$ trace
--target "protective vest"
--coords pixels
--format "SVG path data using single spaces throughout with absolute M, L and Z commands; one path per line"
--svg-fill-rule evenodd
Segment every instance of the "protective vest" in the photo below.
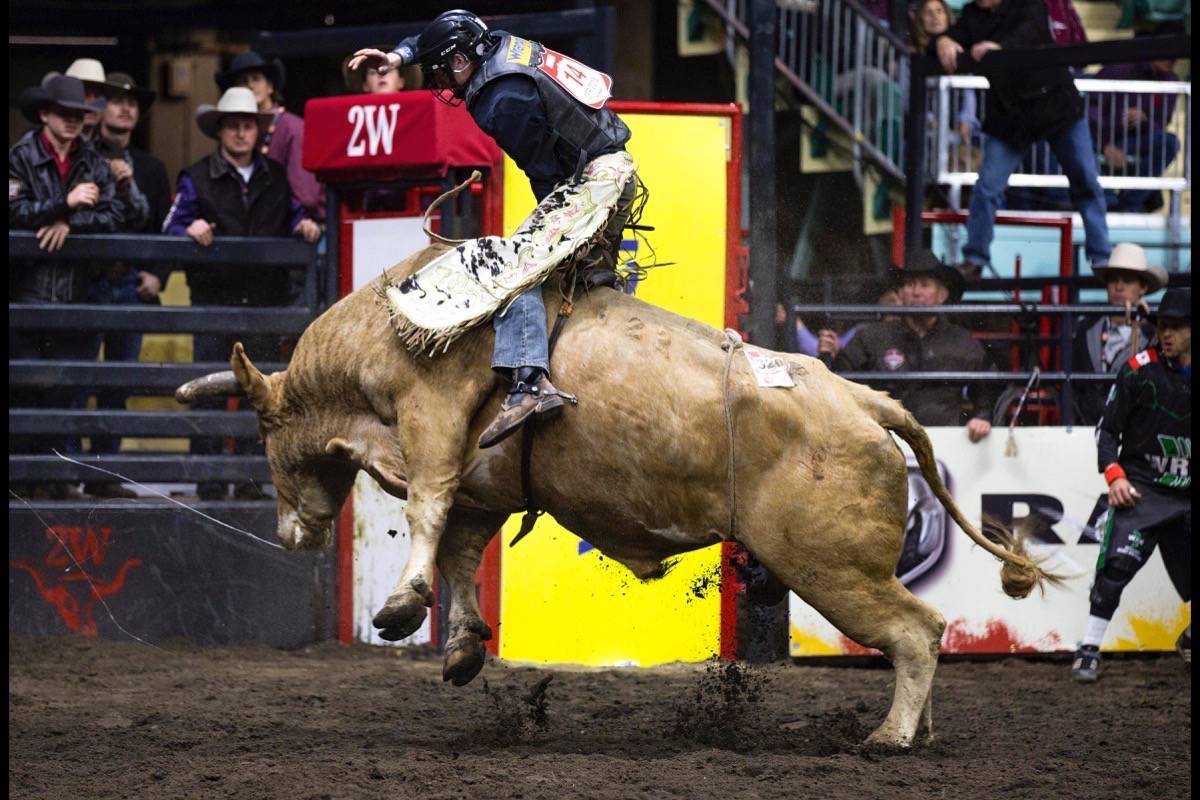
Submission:
M 495 79 L 512 74 L 526 75 L 533 80 L 546 110 L 548 121 L 554 133 L 574 151 L 579 153 L 574 173 L 576 180 L 586 164 L 599 155 L 621 149 L 631 136 L 630 131 L 615 113 L 605 107 L 610 96 L 611 78 L 541 44 L 496 30 L 499 40 L 478 64 L 465 90 L 465 99 L 469 107 L 483 87 Z

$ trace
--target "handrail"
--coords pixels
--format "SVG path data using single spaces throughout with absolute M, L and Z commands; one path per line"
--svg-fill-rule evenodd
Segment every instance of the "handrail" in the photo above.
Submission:
M 132 234 L 114 233 L 69 235 L 60 250 L 51 253 L 40 249 L 34 231 L 9 230 L 9 259 L 16 261 L 120 261 L 132 263 L 233 264 L 253 267 L 274 266 L 309 266 L 317 257 L 316 245 L 286 237 L 216 237 L 211 245 L 203 247 L 185 237 L 151 234 Z
M 844 317 L 873 316 L 883 314 L 907 316 L 955 315 L 972 316 L 1082 315 L 1113 316 L 1126 313 L 1124 306 L 1095 304 L 1059 305 L 1030 302 L 1017 304 L 949 304 L 929 306 L 868 305 L 862 304 L 797 304 L 791 308 L 797 314 L 818 313 Z M 1155 313 L 1157 306 L 1153 306 L 1150 313 Z

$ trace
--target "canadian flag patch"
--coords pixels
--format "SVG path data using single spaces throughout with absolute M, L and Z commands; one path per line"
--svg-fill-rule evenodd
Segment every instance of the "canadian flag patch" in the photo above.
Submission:
M 1141 351 L 1130 358 L 1127 363 L 1130 368 L 1135 370 L 1150 363 L 1159 361 L 1155 350 L 1151 349 L 1149 350 Z

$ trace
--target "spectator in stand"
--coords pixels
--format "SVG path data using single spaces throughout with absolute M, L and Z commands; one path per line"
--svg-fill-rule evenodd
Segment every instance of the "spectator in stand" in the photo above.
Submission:
M 257 139 L 275 117 L 271 112 L 261 112 L 253 93 L 243 86 L 226 89 L 216 106 L 202 105 L 196 109 L 196 122 L 202 132 L 219 143 L 215 152 L 183 170 L 178 177 L 175 201 L 163 225 L 167 234 L 190 236 L 200 246 L 211 246 L 215 236 L 295 236 L 314 243 L 320 236 L 320 228 L 291 196 L 284 168 L 261 154 Z M 274 267 L 220 265 L 187 270 L 193 305 L 254 306 L 282 305 L 287 301 L 288 271 Z M 278 337 L 258 335 L 196 334 L 194 338 L 194 361 L 228 361 L 235 338 L 241 338 L 252 358 L 271 361 L 279 357 Z M 229 486 L 216 480 L 200 482 L 196 490 L 202 501 L 226 498 Z M 200 436 L 192 441 L 192 453 L 212 454 L 221 452 L 221 440 Z M 240 484 L 235 494 L 243 500 L 262 496 L 261 489 L 252 483 Z M 209 407 L 221 407 L 220 401 Z
M 155 93 L 138 87 L 129 75 L 114 72 L 107 75 L 107 102 L 92 144 L 107 161 L 125 210 L 122 232 L 159 233 L 171 201 L 169 184 L 164 163 L 129 142 L 143 112 L 154 102 Z M 103 266 L 89 289 L 89 300 L 94 303 L 120 305 L 159 302 L 159 294 L 169 274 L 168 268 L 136 267 L 118 262 Z M 112 331 L 98 334 L 97 351 L 103 345 L 104 361 L 135 362 L 140 358 L 142 335 L 136 332 Z M 117 481 L 97 481 L 84 484 L 84 490 L 95 498 L 133 498 L 137 493 Z M 96 393 L 98 408 L 124 410 L 128 393 L 120 390 L 105 390 Z M 120 452 L 120 436 L 92 436 L 91 453 L 108 454 Z
M 946 0 L 924 0 L 916 9 L 911 29 L 913 44 L 918 51 L 923 52 L 928 48 L 931 41 L 946 32 L 954 21 L 954 14 Z M 978 137 L 980 128 L 977 93 L 973 90 L 964 90 L 956 93 L 960 104 L 955 115 L 955 123 L 954 134 L 956 143 L 963 148 L 971 148 L 972 141 Z M 968 168 L 977 168 L 977 161 L 968 149 L 962 162 Z M 929 121 L 930 127 L 935 127 L 937 123 L 931 116 Z
M 938 313 L 926 316 L 904 315 L 899 319 L 865 324 L 835 358 L 834 367 L 838 372 L 867 371 L 897 373 L 933 371 L 995 372 L 995 367 L 982 346 L 966 329 L 948 322 Z M 888 391 L 905 405 L 923 426 L 966 426 L 969 439 L 976 443 L 990 434 L 992 409 L 996 398 L 995 386 L 982 383 L 938 383 L 900 381 L 875 387 Z M 907 268 L 895 270 L 900 286 L 900 299 L 903 306 L 935 306 L 960 300 L 964 286 L 963 276 L 927 251 L 920 251 Z
M 108 88 L 103 66 L 97 59 L 82 58 L 74 60 L 64 74 L 81 80 L 84 86 L 85 102 L 94 104 L 105 99 Z M 100 112 L 85 112 L 81 138 L 91 142 L 100 119 Z M 42 80 L 43 87 L 52 78 L 60 76 L 59 72 L 53 71 L 45 75 Z
M 57 252 L 71 233 L 111 232 L 122 222 L 108 165 L 81 136 L 85 114 L 104 110 L 103 100 L 88 102 L 80 79 L 60 75 L 22 91 L 18 101 L 21 111 L 35 126 L 10 147 L 9 211 L 10 229 L 34 230 L 41 250 Z M 84 303 L 92 272 L 90 266 L 81 262 L 42 261 L 10 267 L 10 303 Z M 94 335 L 84 331 L 29 332 L 12 330 L 9 344 L 10 359 L 69 359 L 86 360 L 94 357 Z M 10 408 L 77 408 L 83 406 L 83 392 L 73 388 L 54 387 L 45 389 L 10 388 Z M 48 453 L 52 448 L 64 453 L 79 453 L 79 437 L 10 437 L 10 452 Z M 31 489 L 31 495 L 54 499 L 81 499 L 81 495 L 74 484 L 53 483 Z
M 820 359 L 831 365 L 838 352 L 846 346 L 867 322 L 857 323 L 840 335 L 833 329 L 831 320 L 825 319 L 816 332 L 811 331 L 800 317 L 796 317 L 792 333 L 787 330 L 788 313 L 783 304 L 776 304 L 776 323 L 780 328 L 776 336 L 779 348 L 788 352 L 796 352 Z M 875 301 L 875 305 L 901 305 L 899 293 L 895 286 L 887 285 Z M 878 319 L 893 320 L 899 318 L 894 315 L 882 315 Z
M 1130 243 L 1119 243 L 1114 247 L 1107 267 L 1096 269 L 1097 277 L 1106 285 L 1108 305 L 1126 306 L 1127 313 L 1103 317 L 1090 326 L 1078 325 L 1073 344 L 1072 367 L 1075 372 L 1109 373 L 1115 371 L 1152 338 L 1154 328 L 1138 316 L 1137 308 L 1143 297 L 1167 286 L 1169 275 L 1161 266 L 1148 266 L 1145 251 L 1140 246 Z M 1072 384 L 1076 425 L 1094 425 L 1099 420 L 1110 388 L 1107 384 L 1083 382 Z
M 411 66 L 394 69 L 381 73 L 376 69 L 368 68 L 364 62 L 352 71 L 349 67 L 349 62 L 355 57 L 351 55 L 343 61 L 342 74 L 347 89 L 354 93 L 374 94 L 418 90 L 422 85 L 422 76 L 419 68 Z
M 1103 537 L 1091 592 L 1089 616 L 1070 674 L 1077 682 L 1092 683 L 1099 677 L 1099 649 L 1123 590 L 1159 546 L 1170 579 L 1185 604 L 1191 601 L 1190 430 L 1190 288 L 1177 288 L 1166 291 L 1156 313 L 1157 341 L 1122 364 L 1096 430 L 1099 469 L 1108 484 L 1108 507 L 1103 524 Z M 1176 649 L 1190 666 L 1190 623 L 1177 639 Z
M 977 274 L 990 264 L 990 248 L 993 237 L 995 216 L 1010 177 L 1031 144 L 1046 139 L 1069 179 L 1073 203 L 1084 221 L 1086 254 L 1093 268 L 1107 264 L 1110 250 L 1104 194 L 1099 184 L 1091 138 L 1082 99 L 1066 66 L 997 71 L 989 76 L 983 160 L 968 212 L 965 273 Z M 976 0 L 965 7 L 959 19 L 929 45 L 929 53 L 936 56 L 947 74 L 958 71 L 960 56 L 968 55 L 978 63 L 991 50 L 1045 46 L 1053 44 L 1044 0 Z
M 1160 177 L 1178 153 L 1180 146 L 1178 137 L 1167 130 L 1175 110 L 1177 96 L 1173 94 L 1107 93 L 1101 103 L 1092 105 L 1091 122 L 1094 136 L 1112 173 L 1123 176 Z M 1094 77 L 1098 79 L 1152 81 L 1178 81 L 1179 77 L 1174 71 L 1174 59 L 1167 58 L 1140 63 L 1105 65 Z M 1148 189 L 1126 189 L 1106 194 L 1108 210 L 1122 212 L 1154 212 L 1163 206 L 1162 192 Z M 1161 30 L 1137 35 L 1163 34 Z M 1113 113 L 1102 113 L 1103 108 Z
M 277 58 L 269 62 L 256 52 L 248 51 L 236 56 L 226 71 L 217 73 L 214 80 L 223 92 L 234 86 L 250 88 L 256 100 L 259 112 L 270 114 L 270 120 L 259 141 L 258 146 L 262 154 L 284 166 L 292 197 L 302 206 L 308 218 L 319 223 L 325 219 L 324 191 L 314 175 L 302 167 L 303 137 L 303 120 L 295 114 L 286 110 L 282 104 L 282 93 L 286 77 L 283 63 Z

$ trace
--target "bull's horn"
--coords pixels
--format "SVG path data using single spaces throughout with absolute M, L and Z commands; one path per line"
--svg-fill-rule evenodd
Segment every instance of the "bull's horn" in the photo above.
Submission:
M 176 389 L 175 398 L 180 403 L 189 404 L 203 397 L 238 395 L 244 393 L 233 371 L 227 370 L 219 372 L 212 373 L 185 383 Z

